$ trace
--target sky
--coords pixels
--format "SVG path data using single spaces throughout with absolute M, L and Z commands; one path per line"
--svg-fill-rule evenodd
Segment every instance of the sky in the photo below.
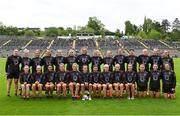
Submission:
M 167 19 L 171 22 L 173 22 L 175 18 L 180 18 L 180 0 L 0 0 L 0 20 L 4 25 L 22 27 L 39 27 L 43 29 L 45 27 L 50 27 L 52 26 L 59 27 L 61 26 L 66 27 L 83 26 L 87 24 L 88 18 L 92 16 L 96 16 L 105 26 L 105 28 L 111 31 L 115 31 L 117 28 L 124 32 L 124 21 L 129 20 L 134 24 L 138 25 L 142 24 L 145 16 L 154 20 L 160 21 L 163 19 Z

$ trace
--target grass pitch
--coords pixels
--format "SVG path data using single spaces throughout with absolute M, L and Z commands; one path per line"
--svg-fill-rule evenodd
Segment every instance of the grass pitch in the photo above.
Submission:
M 66 99 L 67 100 L 54 98 L 52 99 L 43 98 L 42 100 L 36 99 L 24 100 L 19 97 L 21 96 L 14 96 L 14 92 L 12 87 L 12 96 L 7 98 L 6 93 L 6 80 L 4 68 L 6 59 L 0 59 L 0 111 L 0 115 L 54 115 L 65 115 L 63 114 L 70 115 L 68 114 L 77 115 L 111 115 L 116 114 L 114 115 L 124 114 L 131 115 L 135 114 L 142 115 L 149 115 L 149 114 L 153 115 L 162 114 L 160 115 L 166 114 L 171 115 L 176 114 L 180 114 L 180 109 L 179 111 L 180 105 L 180 59 L 174 59 L 175 63 L 175 70 L 177 78 L 176 95 L 176 99 L 174 100 L 164 100 L 162 97 L 158 99 L 153 99 L 149 97 L 145 98 L 135 98 L 135 100 L 133 101 L 125 99 L 127 98 L 121 99 L 94 99 L 91 101 L 82 101 L 80 100 L 74 101 L 70 98 Z

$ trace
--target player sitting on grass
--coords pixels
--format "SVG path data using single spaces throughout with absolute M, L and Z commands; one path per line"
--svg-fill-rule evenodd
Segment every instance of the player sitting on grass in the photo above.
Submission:
M 34 72 L 32 76 L 33 78 L 32 89 L 33 97 L 37 96 L 36 95 L 36 90 L 38 90 L 39 98 L 42 98 L 42 94 L 43 82 L 43 76 L 42 72 L 41 67 L 39 64 L 36 68 L 36 72 L 35 73 Z
M 79 71 L 78 72 L 78 67 L 76 63 L 73 63 L 72 66 L 72 71 L 68 73 L 70 74 L 69 77 L 69 83 L 70 81 L 69 86 L 72 98 L 73 97 L 78 96 L 79 91 L 80 87 L 81 79 L 81 75 Z M 75 89 L 75 93 L 74 91 Z
M 88 89 L 89 93 L 89 100 L 91 100 L 92 88 L 92 80 L 90 76 L 90 73 L 88 73 L 88 66 L 87 65 L 83 65 L 82 69 L 81 78 L 81 82 L 82 80 L 81 84 L 81 88 L 82 96 L 84 96 L 85 89 Z
M 27 99 L 25 98 L 29 99 L 30 95 L 30 89 L 32 80 L 32 76 L 29 71 L 29 66 L 25 65 L 24 67 L 24 71 L 20 74 L 20 81 L 22 92 L 22 98 Z
M 44 75 L 45 83 L 46 93 L 46 97 L 53 97 L 53 92 L 54 88 L 55 84 L 54 86 L 55 82 L 55 71 L 54 73 L 53 68 L 50 64 L 47 68 L 49 68 L 46 70 L 49 70 L 45 72 Z
M 95 65 L 93 67 L 93 73 L 92 71 L 91 76 L 93 84 L 93 91 L 94 97 L 97 97 L 95 96 L 100 97 L 101 93 L 101 86 L 102 88 L 101 83 L 100 72 L 98 72 L 98 67 L 99 66 Z
M 106 98 L 107 96 L 107 89 L 109 89 L 109 93 L 108 91 L 109 94 L 109 97 L 112 97 L 112 93 L 113 89 L 112 84 L 112 76 L 113 76 L 111 72 L 109 70 L 109 66 L 110 65 L 106 64 L 104 66 L 104 72 L 102 72 L 101 76 L 102 82 L 103 86 L 102 84 L 103 88 L 103 98 Z
M 68 73 L 65 72 L 65 66 L 62 62 L 59 66 L 59 70 L 60 71 L 56 72 L 56 81 L 57 95 L 59 98 L 61 95 L 61 90 L 63 90 L 63 94 L 65 98 L 67 95 L 67 91 L 66 93 L 68 78 Z
M 115 66 L 115 71 L 113 73 L 113 86 L 115 89 L 115 94 L 117 98 L 119 95 L 119 87 L 120 89 L 120 97 L 123 97 L 124 85 L 124 73 L 121 69 L 120 71 L 120 66 L 121 65 L 117 64 Z
M 136 72 L 132 70 L 132 64 L 128 64 L 128 68 L 126 69 L 128 69 L 125 74 L 125 83 L 126 89 L 127 97 L 130 101 L 131 98 L 133 101 L 135 93 L 135 88 L 136 76 Z
M 175 99 L 175 94 L 176 80 L 176 76 L 174 72 L 175 71 L 170 70 L 170 66 L 167 62 L 165 65 L 165 69 L 166 70 L 162 71 L 162 81 L 163 85 L 162 83 L 163 88 L 164 98 L 166 99 L 170 98 L 168 99 Z

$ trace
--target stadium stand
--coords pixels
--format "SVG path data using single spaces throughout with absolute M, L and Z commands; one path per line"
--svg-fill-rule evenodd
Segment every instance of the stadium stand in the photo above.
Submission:
M 88 48 L 88 52 L 91 56 L 93 52 L 92 53 L 93 49 L 96 49 L 97 47 L 95 41 L 96 40 L 90 39 L 76 39 L 75 48 L 77 52 L 78 55 L 80 53 L 80 49 L 83 47 L 87 47 Z
M 25 48 L 30 50 L 30 57 L 33 57 L 33 53 L 35 49 L 40 49 L 43 56 L 43 51 L 47 49 L 48 47 L 53 50 L 51 51 L 54 57 L 57 49 L 62 49 L 64 53 L 65 57 L 67 55 L 67 51 L 72 48 L 76 50 L 77 54 L 79 54 L 82 47 L 87 47 L 88 49 L 88 54 L 92 55 L 94 49 L 100 49 L 102 52 L 104 55 L 107 50 L 111 50 L 114 56 L 116 53 L 118 48 L 124 48 L 127 54 L 129 49 L 134 49 L 137 56 L 138 55 L 142 53 L 142 49 L 146 48 L 150 50 L 150 53 L 153 48 L 158 48 L 162 51 L 166 49 L 170 51 L 171 55 L 175 57 L 180 57 L 180 42 L 163 41 L 150 39 L 138 39 L 134 38 L 128 39 L 124 39 L 112 40 L 112 38 L 96 39 L 88 39 L 66 38 L 40 38 L 24 37 L 6 36 L 0 36 L 0 57 L 6 57 L 12 54 L 12 49 L 17 48 L 21 50 L 25 49 Z

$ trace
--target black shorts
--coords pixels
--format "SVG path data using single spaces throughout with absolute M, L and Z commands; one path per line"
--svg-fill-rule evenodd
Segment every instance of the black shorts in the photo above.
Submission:
M 147 91 L 147 86 L 138 86 L 138 91 Z
M 7 75 L 7 79 L 19 79 L 19 73 L 10 73 Z
M 171 90 L 174 88 L 170 87 L 165 87 L 167 88 L 163 87 L 163 93 L 168 93 L 172 94 L 175 93 L 175 90 Z
M 150 91 L 159 92 L 160 91 L 160 87 L 150 87 Z

